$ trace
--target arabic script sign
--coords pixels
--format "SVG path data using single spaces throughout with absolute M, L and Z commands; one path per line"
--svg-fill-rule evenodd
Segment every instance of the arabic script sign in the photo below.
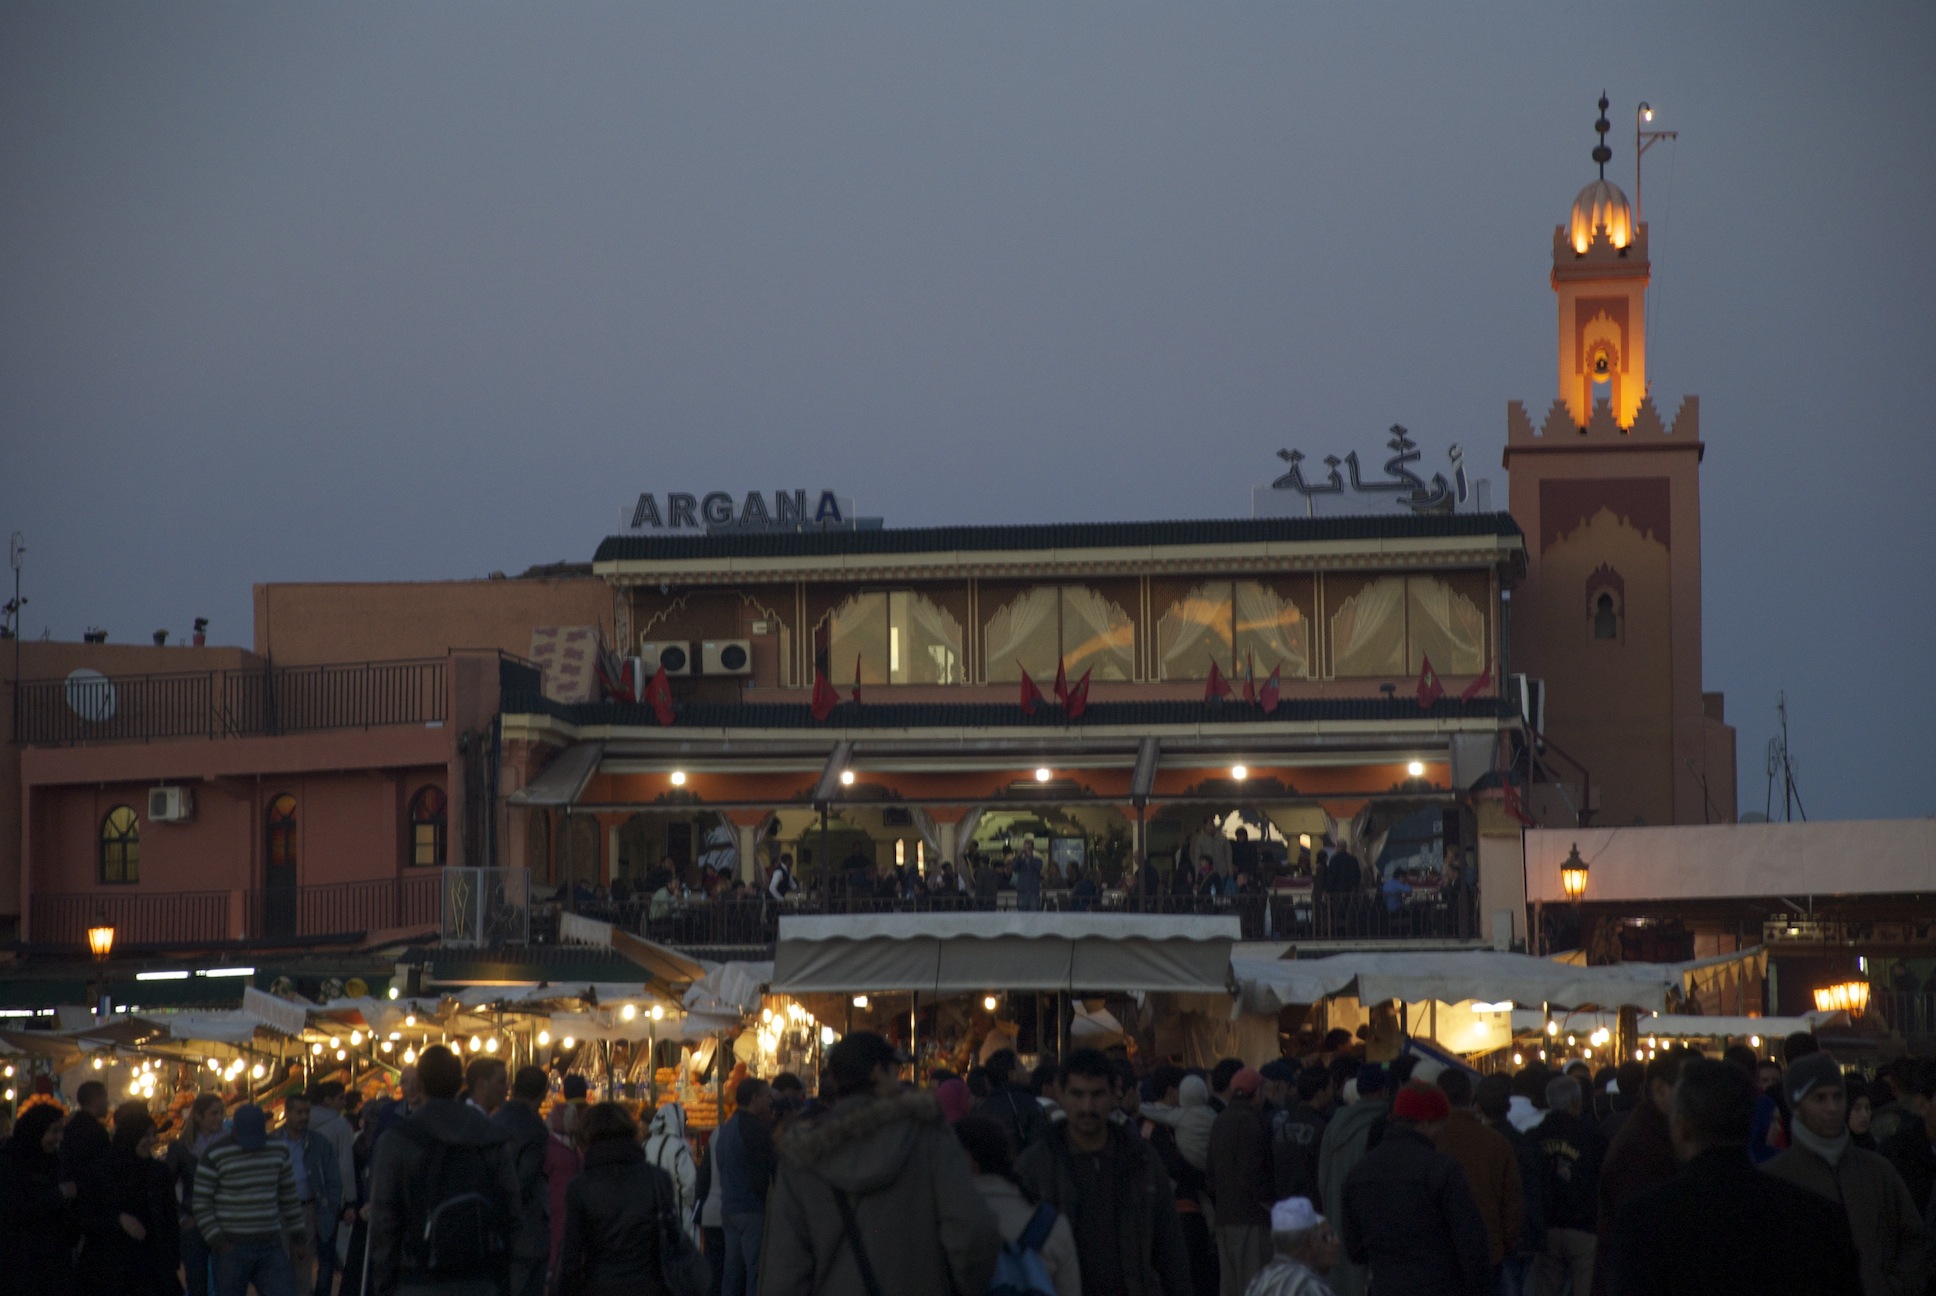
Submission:
M 1307 457 L 1300 450 L 1278 450 L 1278 455 L 1290 468 L 1265 488 L 1257 488 L 1254 502 L 1259 516 L 1293 514 L 1311 515 L 1396 508 L 1415 513 L 1448 513 L 1467 505 L 1471 494 L 1460 447 L 1456 443 L 1449 448 L 1451 476 L 1435 472 L 1427 479 L 1412 468 L 1423 456 L 1405 427 L 1393 424 L 1387 446 L 1393 452 L 1382 468 L 1384 477 L 1365 478 L 1355 449 L 1342 458 L 1328 455 L 1323 458 L 1325 473 L 1307 472 Z

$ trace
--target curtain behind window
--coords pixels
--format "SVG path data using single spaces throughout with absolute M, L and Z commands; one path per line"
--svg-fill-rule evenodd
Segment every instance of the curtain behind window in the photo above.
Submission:
M 1237 670 L 1254 657 L 1256 675 L 1261 681 L 1280 665 L 1284 677 L 1301 678 L 1309 676 L 1308 627 L 1298 606 L 1257 581 L 1242 581 L 1234 583 L 1235 661 Z
M 1339 677 L 1407 674 L 1404 616 L 1405 582 L 1399 577 L 1377 579 L 1342 604 L 1331 620 L 1333 674 Z
M 1023 668 L 1034 678 L 1053 677 L 1057 662 L 1058 638 L 1059 588 L 1039 585 L 1024 592 L 990 616 L 986 631 L 986 675 L 989 682 L 1018 681 Z
M 1429 655 L 1436 671 L 1449 675 L 1477 675 L 1484 669 L 1486 653 L 1486 630 L 1484 617 L 1476 605 L 1440 581 L 1427 577 L 1414 577 L 1407 580 L 1410 603 L 1410 633 L 1409 670 L 1419 671 L 1423 657 Z
M 1230 582 L 1218 581 L 1198 586 L 1164 612 L 1157 625 L 1160 679 L 1206 679 L 1213 660 L 1227 673 L 1231 671 L 1234 656 Z
M 1134 676 L 1134 624 L 1120 607 L 1097 591 L 1086 587 L 1064 587 L 1062 591 L 1062 639 L 1068 676 L 1072 681 L 1093 668 L 1093 680 L 1131 680 Z

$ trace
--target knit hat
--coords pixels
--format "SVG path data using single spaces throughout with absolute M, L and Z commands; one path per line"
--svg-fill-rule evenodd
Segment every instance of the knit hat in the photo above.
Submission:
M 935 1094 L 947 1123 L 953 1125 L 970 1113 L 974 1104 L 972 1093 L 961 1079 L 951 1077 L 936 1087 Z
M 1259 1073 L 1265 1081 L 1295 1084 L 1297 1077 L 1297 1068 L 1287 1060 L 1280 1058 L 1266 1063 L 1259 1069 Z
M 246 1151 L 256 1151 L 263 1148 L 267 1141 L 267 1116 L 260 1107 L 251 1103 L 239 1107 L 233 1115 L 231 1128 L 235 1143 Z
M 1255 1095 L 1262 1084 L 1263 1076 L 1257 1071 L 1247 1066 L 1237 1071 L 1230 1080 L 1228 1088 L 1229 1093 L 1249 1096 Z
M 1306 1197 L 1293 1197 L 1275 1203 L 1271 1210 L 1271 1228 L 1274 1233 L 1287 1233 L 1303 1231 L 1324 1222 L 1324 1217 L 1316 1212 L 1310 1199 Z
M 1450 1113 L 1449 1101 L 1443 1091 L 1435 1086 L 1408 1084 L 1399 1089 L 1393 1104 L 1392 1115 L 1395 1119 L 1424 1123 L 1445 1119 Z
M 1384 1067 L 1378 1063 L 1367 1063 L 1359 1071 L 1356 1077 L 1357 1091 L 1361 1097 L 1367 1097 L 1379 1093 L 1385 1088 L 1387 1077 Z
M 1842 1070 L 1832 1057 L 1825 1053 L 1818 1052 L 1801 1057 L 1788 1067 L 1782 1078 L 1783 1090 L 1791 1107 L 1797 1106 L 1809 1092 L 1818 1087 L 1826 1086 L 1843 1088 Z

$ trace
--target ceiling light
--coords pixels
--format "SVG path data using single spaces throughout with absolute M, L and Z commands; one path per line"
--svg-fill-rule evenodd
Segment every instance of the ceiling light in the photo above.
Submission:
M 622 1019 L 629 1022 L 635 1019 L 638 1011 L 636 1005 L 628 1003 L 621 1008 L 621 1015 Z
M 674 770 L 670 776 L 670 781 L 673 786 L 678 787 L 684 787 L 687 781 L 687 774 L 682 770 Z
M 656 1022 L 663 1020 L 665 1011 L 663 1005 L 659 1005 L 655 1004 L 652 1008 L 650 1014 L 652 1020 Z
M 1051 780 L 1052 774 L 1051 770 L 1046 767 L 1040 767 L 1035 770 L 1034 775 L 1036 781 L 1040 783 L 1045 783 Z
M 414 1048 L 407 1047 L 402 1058 L 403 1062 L 407 1065 L 412 1065 L 416 1063 L 417 1059 L 417 1054 Z
M 852 1004 L 854 1008 L 864 1010 L 868 1008 L 869 1004 L 869 1000 L 868 995 L 855 995 L 852 1000 Z
M 350 1037 L 350 1044 L 353 1046 L 360 1046 L 363 1041 L 363 1036 L 361 1030 L 352 1030 Z
M 998 1005 L 997 997 L 991 994 L 984 997 L 983 1004 L 985 1010 L 992 1013 L 997 1009 Z
M 494 1036 L 486 1040 L 485 1045 L 485 1052 L 488 1054 L 494 1054 L 499 1051 L 499 1040 Z
M 483 1042 L 480 1036 L 474 1035 L 470 1038 L 469 1047 L 471 1051 L 475 1052 L 483 1048 Z
M 575 1047 L 575 1041 L 574 1037 L 567 1035 L 562 1042 L 564 1049 L 571 1049 Z
M 1234 781 L 1244 781 L 1247 777 L 1249 771 L 1245 765 L 1239 764 L 1233 766 L 1231 770 L 1231 776 Z
M 149 981 L 167 981 L 188 979 L 189 973 L 185 970 L 176 970 L 172 971 L 154 971 L 137 973 L 136 980 L 144 982 Z
M 395 985 L 388 988 L 387 992 L 389 1000 L 395 1000 L 399 998 L 399 989 Z
M 549 1030 L 540 1030 L 537 1036 L 537 1044 L 541 1047 L 549 1046 L 551 1042 L 551 1036 Z
M 843 770 L 840 775 L 840 781 L 843 786 L 851 786 L 855 781 L 855 773 L 851 770 Z
M 1410 777 L 1417 778 L 1422 777 L 1426 769 L 1421 761 L 1413 760 L 1407 764 L 1407 772 Z

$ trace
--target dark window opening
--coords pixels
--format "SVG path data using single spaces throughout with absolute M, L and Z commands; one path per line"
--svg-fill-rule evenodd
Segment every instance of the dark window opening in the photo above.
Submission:
M 1596 611 L 1594 617 L 1594 634 L 1596 639 L 1605 640 L 1617 640 L 1619 636 L 1619 619 L 1614 607 L 1614 600 L 1610 594 L 1601 593 L 1596 602 Z
M 447 800 L 442 790 L 432 785 L 427 785 L 416 792 L 410 803 L 409 811 L 411 850 L 410 862 L 413 867 L 442 867 L 446 860 Z

